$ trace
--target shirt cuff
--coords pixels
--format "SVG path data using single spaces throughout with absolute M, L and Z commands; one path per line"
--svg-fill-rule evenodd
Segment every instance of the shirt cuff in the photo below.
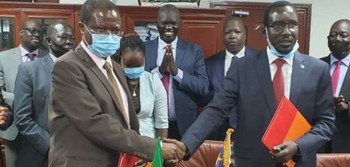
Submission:
M 174 75 L 174 79 L 180 83 L 181 83 L 181 82 L 183 78 L 183 71 L 180 69 L 178 69 L 178 73 L 175 77 Z

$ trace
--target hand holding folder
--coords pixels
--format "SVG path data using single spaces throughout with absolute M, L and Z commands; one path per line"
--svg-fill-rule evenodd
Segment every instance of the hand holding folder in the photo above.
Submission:
M 295 141 L 302 137 L 305 134 L 311 130 L 311 126 L 303 116 L 287 98 L 283 97 L 270 123 L 263 136 L 262 141 L 267 148 L 271 151 L 276 151 L 274 147 L 283 143 L 287 141 Z M 285 164 L 289 167 L 293 167 L 295 163 L 291 159 Z

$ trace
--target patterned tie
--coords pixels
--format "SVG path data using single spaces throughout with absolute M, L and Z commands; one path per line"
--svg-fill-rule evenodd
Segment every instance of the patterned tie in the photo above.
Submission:
M 37 55 L 34 53 L 28 53 L 24 55 L 29 58 L 30 61 L 34 60 L 34 59 Z
M 170 105 L 169 98 L 169 94 L 170 80 L 170 76 L 169 72 L 165 72 L 167 73 L 164 73 L 162 78 L 161 80 L 163 84 L 166 91 L 167 97 L 167 105 L 168 115 L 169 113 L 169 103 Z M 167 57 L 165 57 L 166 55 L 166 53 L 172 53 L 172 49 L 171 51 L 172 47 L 171 44 L 167 44 L 169 45 L 165 46 L 166 51 L 165 52 L 163 59 Z
M 332 74 L 332 85 L 333 95 L 335 95 L 336 94 L 337 86 L 339 78 L 340 72 L 341 61 L 339 60 L 337 61 L 336 62 L 336 66 Z
M 126 113 L 123 103 L 121 94 L 117 83 L 113 75 L 111 64 L 106 61 L 104 65 L 103 66 L 104 69 L 106 70 L 108 79 L 109 82 L 112 87 L 117 98 L 117 103 L 121 106 L 122 110 L 121 112 L 127 123 L 129 130 L 130 128 L 130 126 L 129 119 Z
M 276 59 L 273 63 L 275 63 L 277 67 L 277 70 L 273 78 L 273 88 L 274 90 L 275 104 L 277 108 L 281 100 L 284 95 L 284 79 L 282 69 L 282 67 L 286 60 L 278 58 L 280 59 Z

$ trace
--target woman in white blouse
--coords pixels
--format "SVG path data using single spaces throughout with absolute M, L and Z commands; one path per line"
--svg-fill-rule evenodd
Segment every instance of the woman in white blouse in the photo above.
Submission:
M 124 36 L 121 41 L 119 53 L 119 57 L 117 59 L 124 69 L 126 75 L 134 106 L 136 112 L 138 116 L 140 125 L 140 134 L 154 138 L 159 136 L 162 138 L 168 138 L 168 124 L 167 101 L 166 92 L 161 81 L 157 75 L 158 74 L 152 74 L 144 70 L 145 54 L 145 46 L 143 42 L 136 33 L 129 33 Z

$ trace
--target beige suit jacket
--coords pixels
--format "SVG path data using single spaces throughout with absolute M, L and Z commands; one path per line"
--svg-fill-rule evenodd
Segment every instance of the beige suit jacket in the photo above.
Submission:
M 132 130 L 127 129 L 126 121 L 120 111 L 120 107 L 115 103 L 116 99 L 114 92 L 107 79 L 83 48 L 79 47 L 74 51 L 71 51 L 57 60 L 53 68 L 52 76 L 51 103 L 49 111 L 49 119 L 51 139 L 50 144 L 49 163 L 49 167 L 116 167 L 120 151 L 138 156 L 148 160 L 153 158 L 156 140 L 147 137 L 139 136 L 138 132 L 139 126 L 138 120 L 132 104 L 130 93 L 127 85 L 126 78 L 120 65 L 113 61 L 114 72 L 118 78 L 128 96 L 130 124 Z

